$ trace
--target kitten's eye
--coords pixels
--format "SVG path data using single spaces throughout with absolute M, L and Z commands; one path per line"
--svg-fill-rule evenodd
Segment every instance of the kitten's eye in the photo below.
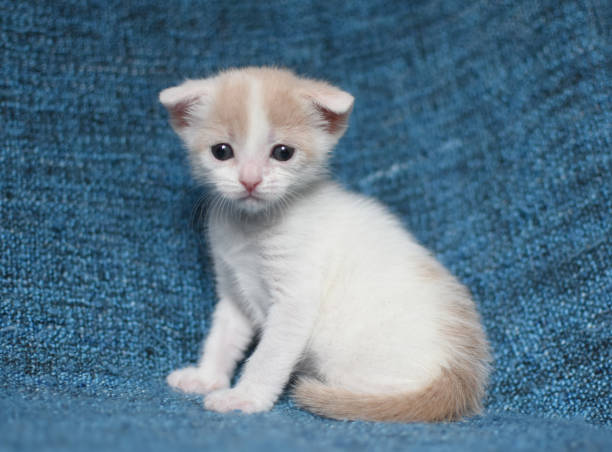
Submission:
M 284 145 L 281 144 L 274 146 L 271 153 L 271 157 L 279 161 L 286 161 L 290 159 L 294 155 L 295 149 L 291 147 Z
M 227 160 L 233 157 L 234 155 L 232 147 L 226 143 L 220 143 L 212 146 L 211 149 L 213 156 L 217 159 L 222 161 Z

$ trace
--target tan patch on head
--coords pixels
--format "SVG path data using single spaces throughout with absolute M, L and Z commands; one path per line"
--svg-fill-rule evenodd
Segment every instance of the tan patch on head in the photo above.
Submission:
M 224 126 L 230 135 L 237 137 L 245 137 L 248 132 L 248 107 L 250 87 L 248 78 L 238 72 L 223 74 L 219 79 L 219 84 L 215 95 L 211 118 L 215 123 L 216 126 Z
M 266 116 L 273 136 L 277 138 L 278 144 L 286 144 L 294 146 L 311 156 L 315 153 L 316 149 L 313 148 L 313 134 L 315 133 L 316 117 L 313 117 L 313 112 L 308 110 L 306 102 L 299 95 L 304 81 L 288 70 L 265 67 L 250 67 L 237 70 L 229 71 L 221 75 L 225 82 L 235 86 L 237 79 L 248 84 L 248 80 L 256 80 L 261 88 L 261 92 L 264 112 Z M 235 95 L 235 101 L 246 104 L 249 100 L 246 93 Z M 248 110 L 244 110 L 245 117 Z M 221 98 L 225 96 L 217 96 Z
M 309 126 L 308 116 L 303 104 L 298 101 L 295 97 L 295 93 L 300 83 L 290 74 L 282 72 L 267 73 L 262 79 L 262 83 L 264 104 L 271 126 L 278 128 L 297 128 Z
M 300 79 L 288 71 L 273 69 L 260 69 L 257 74 L 262 83 L 262 89 L 264 108 L 271 128 L 275 134 L 280 136 L 281 140 L 289 138 L 292 143 L 282 143 L 296 146 L 310 156 L 313 154 L 312 143 L 313 126 L 311 113 L 307 111 L 303 100 L 298 99 L 297 94 L 301 84 Z
M 297 96 L 301 80 L 289 71 L 272 68 L 264 68 L 250 67 L 248 68 L 230 70 L 219 74 L 217 88 L 207 124 L 205 129 L 219 133 L 222 129 L 231 137 L 244 140 L 249 132 L 249 103 L 255 101 L 252 97 L 253 82 L 258 83 L 261 88 L 263 112 L 266 116 L 273 136 L 277 137 L 278 144 L 286 144 L 297 147 L 310 156 L 313 152 L 313 123 L 310 114 Z
M 288 70 L 268 67 L 250 67 L 230 70 L 218 74 L 214 102 L 208 114 L 208 120 L 203 129 L 213 135 L 225 130 L 226 135 L 244 138 L 248 132 L 250 104 L 253 100 L 250 96 L 254 80 L 261 89 L 262 108 L 270 128 L 270 136 L 275 137 L 276 143 L 269 144 L 286 144 L 296 147 L 310 157 L 329 151 L 345 130 L 350 109 L 344 114 L 337 114 L 322 105 L 313 93 L 321 92 L 327 95 L 333 104 L 338 102 L 338 94 L 343 92 L 326 83 L 298 77 Z M 322 132 L 331 136 L 326 138 L 321 137 Z M 345 97 L 353 98 L 345 92 Z

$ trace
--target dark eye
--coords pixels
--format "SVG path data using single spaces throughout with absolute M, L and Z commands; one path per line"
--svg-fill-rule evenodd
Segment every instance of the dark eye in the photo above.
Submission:
M 212 146 L 211 149 L 213 156 L 217 159 L 222 161 L 227 160 L 233 157 L 234 155 L 232 147 L 226 143 L 220 143 Z
M 271 153 L 271 157 L 279 161 L 286 161 L 290 159 L 294 155 L 295 149 L 291 147 L 284 145 L 281 144 L 274 146 Z

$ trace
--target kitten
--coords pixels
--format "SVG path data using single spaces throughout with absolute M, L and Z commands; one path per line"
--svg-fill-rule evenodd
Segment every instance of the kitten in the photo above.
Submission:
M 298 403 L 310 411 L 330 418 L 393 421 L 436 421 L 456 419 L 479 412 L 489 371 L 488 344 L 469 292 L 404 230 L 399 221 L 377 202 L 346 191 L 328 178 L 326 166 L 331 150 L 345 131 L 354 100 L 350 94 L 323 82 L 300 78 L 285 70 L 269 68 L 247 68 L 227 71 L 206 79 L 189 81 L 160 93 L 160 102 L 169 110 L 172 126 L 188 148 L 194 178 L 210 186 L 216 196 L 208 216 L 208 233 L 213 258 L 219 299 L 199 365 L 174 371 L 166 378 L 170 386 L 186 392 L 205 394 L 205 408 L 220 412 L 239 410 L 248 413 L 270 410 L 292 375 L 297 376 L 293 394 Z M 229 388 L 235 367 L 255 335 L 261 337 L 236 386 Z

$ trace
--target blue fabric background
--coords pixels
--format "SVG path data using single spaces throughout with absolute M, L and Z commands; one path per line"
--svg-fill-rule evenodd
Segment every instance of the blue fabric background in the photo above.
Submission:
M 0 100 L 2 130 L 0 139 L 0 450 L 192 450 L 237 448 L 255 450 L 487 450 L 509 448 L 524 450 L 612 450 L 612 158 L 611 5 L 609 1 L 525 0 L 384 2 L 287 0 L 277 3 L 162 1 L 0 1 Z M 201 77 L 226 67 L 261 64 L 285 65 L 304 75 L 327 79 L 353 93 L 357 100 L 349 130 L 332 160 L 334 173 L 347 186 L 382 200 L 474 293 L 494 350 L 495 363 L 485 415 L 465 422 L 439 425 L 398 425 L 324 420 L 296 408 L 286 395 L 270 413 L 248 416 L 205 413 L 198 398 L 172 393 L 162 380 L 170 370 L 195 360 L 215 301 L 208 247 L 191 217 L 201 191 L 190 180 L 184 152 L 157 100 L 157 92 L 188 77 Z

